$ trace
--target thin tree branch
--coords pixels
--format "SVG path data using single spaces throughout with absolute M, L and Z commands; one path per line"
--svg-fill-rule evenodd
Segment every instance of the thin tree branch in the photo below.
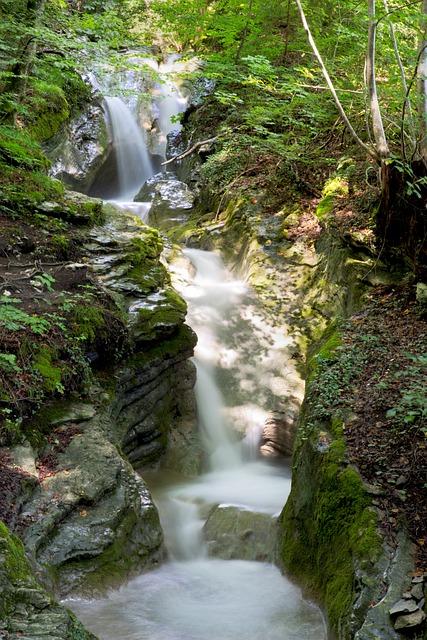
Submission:
M 165 166 L 175 161 L 179 161 L 190 155 L 196 151 L 196 150 L 205 145 L 214 143 L 218 138 L 220 136 L 215 136 L 215 137 L 200 141 L 191 146 L 184 152 L 175 156 L 164 162 L 163 162 L 161 166 Z
M 408 112 L 410 129 L 411 134 L 409 138 L 414 149 L 416 146 L 416 136 L 411 103 L 409 97 L 405 71 L 400 54 L 395 29 L 392 21 L 390 18 L 390 13 L 388 4 L 388 0 L 383 0 L 383 3 L 389 25 L 390 37 L 392 42 L 396 60 L 400 72 L 403 91 L 406 103 L 406 108 Z M 404 149 L 402 149 L 402 155 L 405 155 Z M 401 126 L 405 126 L 403 122 Z
M 376 150 L 366 144 L 358 135 L 352 125 L 337 94 L 337 93 L 313 37 L 302 6 L 301 0 L 295 0 L 298 8 L 303 26 L 308 38 L 309 43 L 320 66 L 325 79 L 342 119 L 356 143 L 361 147 L 374 159 L 378 160 L 379 156 Z
M 368 0 L 369 27 L 368 32 L 368 47 L 366 59 L 365 71 L 366 83 L 368 90 L 372 120 L 372 127 L 378 156 L 382 159 L 389 156 L 390 152 L 384 129 L 377 89 L 375 68 L 376 48 L 376 36 L 377 24 L 375 19 L 376 13 L 376 4 L 375 0 Z

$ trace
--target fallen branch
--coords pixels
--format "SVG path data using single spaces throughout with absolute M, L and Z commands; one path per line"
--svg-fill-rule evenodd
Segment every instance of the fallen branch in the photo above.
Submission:
M 163 166 L 167 165 L 175 161 L 179 161 L 190 155 L 196 151 L 196 150 L 205 145 L 214 143 L 218 138 L 216 135 L 215 137 L 200 141 L 191 146 L 184 152 L 175 156 L 168 160 L 162 163 L 162 167 Z

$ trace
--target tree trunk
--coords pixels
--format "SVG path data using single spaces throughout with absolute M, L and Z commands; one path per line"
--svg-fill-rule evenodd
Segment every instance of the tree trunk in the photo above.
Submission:
M 299 11 L 302 23 L 307 35 L 308 40 L 321 69 L 339 112 L 342 120 L 348 129 L 354 139 L 370 156 L 377 161 L 379 157 L 375 150 L 362 141 L 360 137 L 357 134 L 348 118 L 343 106 L 338 96 L 333 83 L 330 77 L 313 37 L 300 0 L 295 0 Z
M 377 28 L 376 17 L 376 5 L 375 0 L 368 0 L 369 27 L 368 36 L 368 47 L 365 70 L 366 82 L 368 90 L 372 122 L 372 126 L 376 149 L 379 157 L 382 161 L 389 156 L 390 152 L 385 133 L 382 119 L 377 90 L 375 70 L 376 46 L 376 32 Z
M 420 130 L 420 155 L 427 169 L 427 0 L 423 0 L 422 10 L 423 18 L 423 34 L 420 47 L 420 57 L 418 69 L 419 85 L 419 94 Z

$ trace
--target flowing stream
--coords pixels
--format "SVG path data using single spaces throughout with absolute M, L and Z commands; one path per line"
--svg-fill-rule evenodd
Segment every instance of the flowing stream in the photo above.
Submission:
M 281 359 L 282 337 L 275 334 L 274 328 L 266 326 L 253 295 L 242 282 L 232 277 L 216 253 L 192 249 L 184 249 L 183 272 L 175 272 L 175 283 L 188 303 L 188 322 L 198 334 L 195 362 L 197 369 L 196 395 L 206 471 L 193 480 L 160 470 L 142 474 L 147 481 L 159 510 L 169 559 L 159 568 L 143 574 L 103 598 L 94 600 L 73 599 L 66 602 L 87 626 L 103 640 L 316 640 L 327 638 L 323 618 L 318 608 L 304 599 L 300 591 L 274 565 L 264 562 L 211 558 L 203 538 L 203 527 L 212 509 L 219 505 L 228 505 L 269 518 L 278 514 L 285 504 L 290 488 L 290 472 L 287 466 L 269 464 L 256 457 L 258 437 L 272 397 L 284 391 L 278 387 L 283 366 Z

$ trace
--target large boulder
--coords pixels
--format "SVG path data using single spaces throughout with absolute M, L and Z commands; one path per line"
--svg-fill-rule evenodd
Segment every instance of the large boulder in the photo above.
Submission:
M 54 588 L 63 595 L 81 586 L 92 589 L 119 581 L 124 577 L 159 560 L 163 550 L 163 538 L 157 511 L 146 486 L 108 437 L 112 430 L 108 405 L 96 407 L 95 417 L 83 419 L 91 413 L 80 412 L 80 421 L 76 422 L 76 407 L 51 417 L 51 429 L 55 428 L 52 444 L 37 461 L 40 482 L 38 487 L 22 506 L 20 521 L 17 526 L 27 550 L 40 566 L 44 567 L 52 578 Z M 62 418 L 58 424 L 58 415 Z
M 53 163 L 50 172 L 51 176 L 61 180 L 65 185 L 74 190 L 88 193 L 100 169 L 106 161 L 111 151 L 111 147 L 103 109 L 99 104 L 91 103 L 56 136 L 50 141 L 47 147 L 47 154 Z
M 135 202 L 151 202 L 151 206 L 149 214 L 150 223 L 162 227 L 171 219 L 176 224 L 177 219 L 185 219 L 187 212 L 193 208 L 194 202 L 194 194 L 185 183 L 180 181 L 172 173 L 159 173 L 147 181 L 135 198 Z
M 0 637 L 9 640 L 27 639 L 52 640 L 96 640 L 95 636 L 85 630 L 72 613 L 57 603 L 54 599 L 41 585 L 35 576 L 32 568 L 26 557 L 24 547 L 18 538 L 10 534 L 4 524 L 0 522 Z
M 226 560 L 231 559 L 238 559 L 252 561 L 273 562 L 276 545 L 277 529 L 277 519 L 269 514 L 254 512 L 234 506 L 224 505 L 219 505 L 212 510 L 203 528 L 203 535 L 207 545 L 209 555 Z

